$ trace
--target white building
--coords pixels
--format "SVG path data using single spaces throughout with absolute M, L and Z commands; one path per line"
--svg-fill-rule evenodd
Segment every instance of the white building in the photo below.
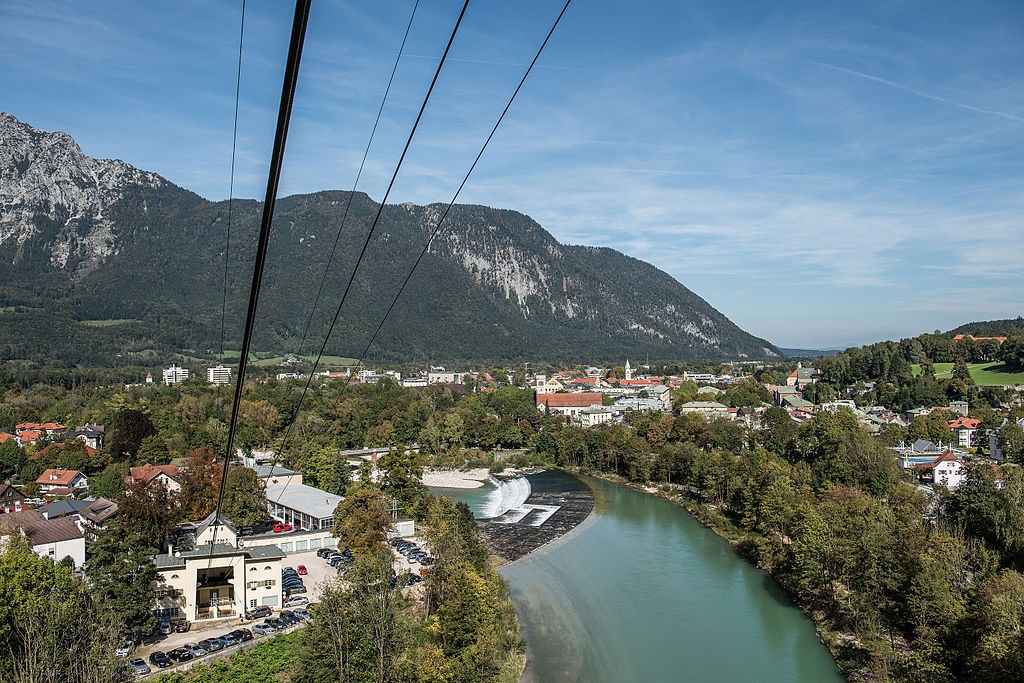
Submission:
M 315 530 L 326 530 L 334 527 L 334 511 L 343 497 L 303 484 L 274 484 L 265 487 L 269 513 L 275 518 L 291 525 L 296 529 Z
M 594 406 L 581 411 L 579 415 L 580 424 L 584 427 L 589 427 L 612 422 L 614 417 L 615 411 L 612 407 Z
M 428 384 L 464 384 L 466 373 L 450 372 L 437 372 L 431 371 L 428 375 Z
M 48 520 L 40 510 L 24 510 L 19 512 L 12 512 L 0 515 L 0 537 L 19 532 L 26 537 L 34 552 L 42 557 L 48 557 L 56 563 L 69 556 L 77 569 L 85 562 L 85 540 L 83 531 L 76 518 L 68 516 Z
M 231 378 L 231 372 L 230 368 L 219 365 L 219 366 L 207 368 L 206 374 L 208 383 L 216 385 L 225 385 L 230 384 Z
M 174 364 L 172 366 L 162 371 L 163 381 L 166 386 L 170 386 L 172 384 L 182 382 L 188 379 L 189 375 L 189 371 Z

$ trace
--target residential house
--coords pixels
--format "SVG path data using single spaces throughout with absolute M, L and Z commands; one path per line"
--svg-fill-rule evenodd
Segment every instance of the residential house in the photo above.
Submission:
M 27 497 L 22 493 L 9 482 L 0 483 L 0 512 L 10 512 L 20 510 L 22 503 Z
M 729 408 L 723 404 L 711 401 L 693 401 L 682 404 L 680 410 L 682 414 L 697 413 L 705 415 L 708 419 L 712 419 L 722 417 L 729 419 L 734 419 L 735 413 L 731 412 Z
M 546 412 L 551 414 L 564 415 L 571 417 L 577 417 L 584 409 L 602 405 L 602 394 L 598 392 L 578 392 L 576 393 L 548 394 L 540 394 L 536 396 L 537 407 L 540 412 Z
M 969 448 L 976 445 L 977 441 L 977 431 L 981 423 L 978 419 L 961 416 L 949 422 L 949 427 L 953 431 L 957 445 L 963 448 Z
M 131 467 L 129 476 L 125 477 L 126 485 L 141 483 L 148 485 L 156 481 L 170 492 L 177 492 L 181 490 L 180 477 L 180 468 L 174 464 L 156 466 L 146 462 L 143 466 Z
M 9 440 L 14 439 L 16 443 L 20 446 L 21 445 L 16 434 L 12 434 L 5 431 L 0 431 L 0 445 L 7 442 Z
M 104 444 L 105 430 L 104 426 L 92 423 L 88 423 L 77 428 L 69 435 L 84 442 L 88 448 L 94 449 L 98 449 L 102 448 Z
M 787 377 L 787 386 L 794 387 L 800 391 L 815 383 L 818 373 L 814 368 L 806 368 L 802 366 L 802 363 L 798 362 L 797 368 Z
M 80 514 L 83 524 L 86 528 L 96 532 L 104 530 L 108 522 L 116 516 L 118 512 L 118 507 L 117 502 L 101 497 L 90 502 L 89 506 L 82 510 Z
M 66 469 L 46 469 L 36 481 L 43 493 L 49 495 L 69 495 L 76 490 L 88 490 L 87 478 L 81 471 Z
M 946 451 L 931 462 L 918 465 L 917 469 L 918 477 L 922 482 L 937 485 L 943 485 L 952 490 L 957 488 L 968 478 L 968 471 L 963 460 L 950 451 Z
M 67 429 L 66 425 L 50 422 L 45 423 L 26 422 L 15 425 L 15 433 L 19 441 L 19 445 L 24 446 L 30 443 L 34 443 L 45 435 L 50 441 L 61 439 L 64 435 Z
M 999 431 L 1008 424 L 1009 420 L 1004 418 L 999 428 L 990 431 L 988 436 L 989 438 L 989 450 L 990 458 L 998 462 L 1002 461 L 1004 456 L 999 445 Z M 1024 418 L 1020 418 L 1015 423 L 1024 430 Z
M 43 557 L 48 557 L 56 563 L 69 556 L 77 568 L 85 562 L 85 539 L 81 528 L 75 519 L 68 517 L 49 519 L 39 510 L 24 510 L 19 512 L 11 512 L 0 516 L 0 535 L 8 535 L 12 533 L 20 533 L 26 537 L 34 552 Z
M 600 407 L 594 406 L 581 411 L 579 415 L 579 419 L 581 426 L 589 428 L 601 424 L 612 422 L 616 412 L 616 408 L 602 406 Z

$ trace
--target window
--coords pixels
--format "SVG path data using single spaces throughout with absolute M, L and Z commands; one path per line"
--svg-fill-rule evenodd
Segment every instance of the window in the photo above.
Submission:
M 277 582 L 273 579 L 268 579 L 264 581 L 264 587 L 270 589 L 268 588 L 273 588 L 276 583 Z
M 249 602 L 249 609 L 253 609 L 257 607 L 257 600 L 255 599 L 250 599 Z
M 257 567 L 255 566 L 251 566 L 249 570 L 250 572 L 254 572 L 257 571 Z
M 270 566 L 265 566 L 265 568 L 263 569 L 270 571 L 268 570 L 272 570 L 272 567 Z

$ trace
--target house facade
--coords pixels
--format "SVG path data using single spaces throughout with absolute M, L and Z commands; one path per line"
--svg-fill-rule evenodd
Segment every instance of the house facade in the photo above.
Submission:
M 36 481 L 44 494 L 68 494 L 76 490 L 88 490 L 87 478 L 81 471 L 64 469 L 46 469 Z

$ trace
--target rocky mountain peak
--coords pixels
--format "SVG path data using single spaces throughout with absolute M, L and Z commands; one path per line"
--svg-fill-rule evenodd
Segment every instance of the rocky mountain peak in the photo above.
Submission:
M 156 174 L 139 170 L 120 160 L 96 159 L 85 155 L 69 134 L 35 129 L 7 113 L 0 113 L 0 252 L 4 261 L 15 263 L 23 258 L 26 245 L 32 240 L 48 253 L 51 264 L 58 267 L 89 268 L 116 250 L 115 223 L 109 216 L 109 210 L 127 194 L 141 187 L 159 188 L 168 182 Z

